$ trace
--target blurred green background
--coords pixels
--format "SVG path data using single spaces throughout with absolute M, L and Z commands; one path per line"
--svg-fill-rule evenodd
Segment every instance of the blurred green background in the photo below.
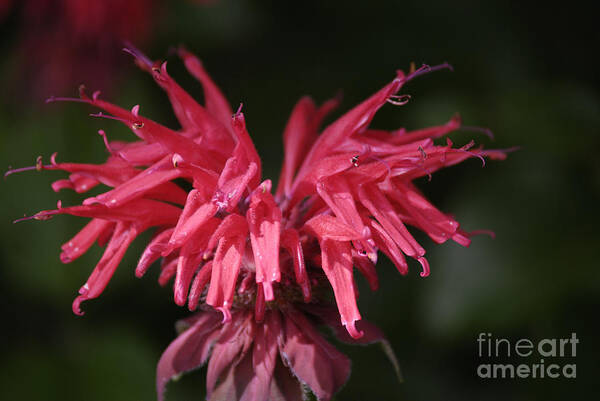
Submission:
M 385 330 L 401 364 L 406 382 L 398 384 L 389 363 L 377 347 L 341 347 L 353 359 L 353 374 L 335 400 L 490 400 L 589 399 L 597 390 L 600 291 L 598 209 L 600 194 L 600 100 L 597 58 L 600 36 L 593 10 L 573 1 L 554 9 L 545 3 L 502 1 L 442 1 L 299 2 L 219 0 L 207 3 L 183 1 L 157 2 L 147 22 L 151 28 L 141 45 L 152 58 L 169 58 L 169 72 L 191 93 L 201 98 L 200 86 L 186 74 L 180 62 L 167 54 L 170 46 L 183 43 L 200 56 L 233 105 L 243 102 L 249 129 L 265 164 L 265 176 L 276 178 L 282 158 L 281 131 L 296 100 L 307 93 L 321 102 L 343 90 L 342 112 L 387 83 L 399 68 L 408 69 L 410 62 L 436 64 L 447 60 L 456 68 L 418 78 L 403 89 L 413 97 L 405 107 L 384 106 L 373 123 L 380 128 L 416 128 L 444 123 L 454 112 L 460 112 L 466 125 L 488 126 L 495 132 L 495 141 L 468 131 L 450 135 L 455 144 L 465 144 L 472 138 L 488 147 L 522 146 L 504 162 L 490 162 L 482 169 L 479 160 L 471 160 L 417 183 L 442 211 L 453 213 L 467 230 L 486 228 L 496 232 L 496 240 L 477 236 L 468 250 L 452 243 L 437 246 L 422 235 L 417 237 L 427 249 L 433 273 L 427 279 L 419 278 L 419 265 L 413 262 L 408 277 L 401 277 L 386 259 L 379 266 L 381 289 L 373 294 L 360 277 L 360 312 Z M 68 266 L 59 263 L 59 247 L 84 224 L 80 219 L 64 215 L 46 222 L 31 221 L 13 225 L 11 220 L 55 205 L 58 199 L 70 205 L 84 198 L 68 192 L 54 193 L 48 185 L 62 174 L 29 172 L 7 178 L 1 183 L 0 230 L 0 280 L 2 328 L 0 371 L 0 398 L 28 400 L 154 400 L 154 368 L 162 351 L 175 336 L 174 322 L 188 313 L 172 303 L 172 291 L 156 285 L 157 267 L 139 281 L 132 271 L 148 234 L 135 242 L 101 299 L 84 303 L 85 318 L 71 314 L 71 301 L 102 253 L 98 247 Z M 131 133 L 116 123 L 88 118 L 89 108 L 76 104 L 43 104 L 49 95 L 74 95 L 81 79 L 74 73 L 71 87 L 49 94 L 36 78 L 36 71 L 52 60 L 33 51 L 22 52 L 23 38 L 34 31 L 40 41 L 59 50 L 73 45 L 68 41 L 52 43 L 36 23 L 23 17 L 23 6 L 16 4 L 3 14 L 1 38 L 0 158 L 5 168 L 32 165 L 36 156 L 58 152 L 60 161 L 101 162 L 107 155 L 96 131 L 103 127 L 111 139 L 131 139 Z M 577 379 L 478 379 L 477 336 L 481 331 L 512 340 L 569 337 L 574 331 L 580 340 L 577 356 L 559 363 L 577 363 Z M 105 97 L 127 107 L 140 103 L 144 114 L 166 124 L 175 125 L 165 94 L 123 54 L 115 58 L 111 67 L 87 70 L 90 90 L 102 89 Z M 205 369 L 188 375 L 169 387 L 168 400 L 203 400 Z M 89 52 L 87 64 L 102 66 Z M 97 79 L 104 87 L 90 86 Z

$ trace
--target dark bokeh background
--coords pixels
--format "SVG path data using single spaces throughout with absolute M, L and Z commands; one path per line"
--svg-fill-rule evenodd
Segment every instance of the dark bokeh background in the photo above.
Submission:
M 437 246 L 421 235 L 433 269 L 430 278 L 420 279 L 416 262 L 407 277 L 401 277 L 385 259 L 379 266 L 381 289 L 372 294 L 360 278 L 362 316 L 383 326 L 400 360 L 406 381 L 399 385 L 388 362 L 378 348 L 342 347 L 353 359 L 353 376 L 335 400 L 589 399 L 597 390 L 599 343 L 598 203 L 600 196 L 600 162 L 596 152 L 600 143 L 600 100 L 597 55 L 600 39 L 595 13 L 574 1 L 557 8 L 509 1 L 428 1 L 314 2 L 249 1 L 221 0 L 208 5 L 184 0 L 161 3 L 152 13 L 151 32 L 144 40 L 144 48 L 152 58 L 167 58 L 169 46 L 183 43 L 198 54 L 234 106 L 243 101 L 249 129 L 265 162 L 265 176 L 277 177 L 282 156 L 280 135 L 294 102 L 307 93 L 322 101 L 344 89 L 343 111 L 391 80 L 397 67 L 407 69 L 409 64 L 451 62 L 456 71 L 431 74 L 410 83 L 403 92 L 414 96 L 406 107 L 384 106 L 374 123 L 381 128 L 415 128 L 443 123 L 458 110 L 466 124 L 491 127 L 497 140 L 467 132 L 452 134 L 453 142 L 463 144 L 473 138 L 489 147 L 522 146 L 504 162 L 490 162 L 484 169 L 475 159 L 418 183 L 442 210 L 454 213 L 467 230 L 486 228 L 496 231 L 497 238 L 476 237 L 468 250 L 452 243 Z M 154 400 L 154 367 L 162 351 L 174 336 L 174 322 L 187 313 L 173 304 L 170 290 L 156 285 L 157 268 L 138 281 L 132 271 L 147 235 L 134 243 L 102 298 L 84 304 L 85 318 L 71 314 L 71 301 L 101 254 L 98 247 L 68 266 L 58 261 L 59 247 L 77 231 L 83 222 L 68 215 L 45 222 L 10 223 L 14 218 L 54 206 L 58 199 L 70 205 L 82 198 L 67 192 L 55 194 L 48 185 L 61 174 L 29 172 L 1 182 L 0 231 L 0 314 L 3 320 L 0 368 L 0 398 L 28 400 Z M 43 104 L 45 96 L 75 94 L 80 79 L 60 93 L 46 93 L 32 74 L 51 60 L 33 51 L 23 58 L 23 37 L 40 26 L 22 16 L 22 8 L 13 5 L 2 18 L 0 76 L 0 156 L 2 167 L 31 165 L 37 156 L 58 152 L 60 161 L 101 162 L 107 155 L 96 131 L 102 126 L 112 138 L 131 139 L 126 129 L 115 123 L 87 118 L 89 108 L 76 104 Z M 577 364 L 577 379 L 524 379 L 484 380 L 477 377 L 477 334 L 490 331 L 495 337 L 540 339 L 568 337 L 575 331 L 580 341 L 576 358 L 560 360 Z M 116 57 L 112 67 L 94 70 L 89 82 L 103 82 L 105 96 L 127 107 L 140 103 L 144 114 L 168 124 L 175 124 L 165 96 L 148 75 L 137 70 L 127 55 Z M 203 399 L 205 369 L 198 371 L 169 386 L 169 400 Z M 201 96 L 200 87 L 185 72 L 180 62 L 170 57 L 169 70 L 193 95 Z M 39 32 L 40 41 L 60 48 L 72 46 L 69 41 L 53 43 Z

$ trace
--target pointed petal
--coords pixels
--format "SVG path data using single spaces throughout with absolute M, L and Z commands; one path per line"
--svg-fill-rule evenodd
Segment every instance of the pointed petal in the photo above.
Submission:
M 197 368 L 204 364 L 208 357 L 210 348 L 219 334 L 219 328 L 221 324 L 219 314 L 211 312 L 201 312 L 193 325 L 177 337 L 168 347 L 162 355 L 157 366 L 156 381 L 156 388 L 159 401 L 164 401 L 165 387 L 170 380 L 177 377 L 183 373 Z
M 257 187 L 260 182 L 262 173 L 261 170 L 261 160 L 250 136 L 246 128 L 245 118 L 243 112 L 235 113 L 232 118 L 231 124 L 237 143 L 243 150 L 248 161 L 256 165 L 256 172 L 250 181 L 251 188 Z
M 295 376 L 313 392 L 319 401 L 328 401 L 346 382 L 350 373 L 350 360 L 343 354 L 322 338 L 320 333 L 316 330 L 312 324 L 302 313 L 295 311 L 286 311 L 287 316 L 284 320 L 285 339 L 280 346 L 280 353 L 286 364 Z
M 457 114 L 452 117 L 445 125 L 426 128 L 395 135 L 391 142 L 397 145 L 408 144 L 427 138 L 436 139 L 460 128 L 461 124 L 460 116 Z
M 168 240 L 172 234 L 174 228 L 170 228 L 160 232 L 153 238 L 145 249 L 140 258 L 137 266 L 135 271 L 135 275 L 139 278 L 143 276 L 151 265 L 153 263 L 160 257 L 163 249 L 167 244 Z
M 129 143 L 115 153 L 132 166 L 145 166 L 154 164 L 166 155 L 166 152 L 162 146 L 158 143 L 153 143 L 149 144 L 141 141 Z
M 267 401 L 269 397 L 276 361 L 278 354 L 278 339 L 281 335 L 282 328 L 279 312 L 275 311 L 267 311 L 263 325 L 257 325 L 256 335 L 254 339 L 252 358 L 252 368 L 253 374 L 239 401 Z
M 228 127 L 231 117 L 233 113 L 225 97 L 217 86 L 212 80 L 204 68 L 200 60 L 191 53 L 182 47 L 179 47 L 178 52 L 190 74 L 196 78 L 203 86 L 207 110 L 219 120 L 223 125 Z
M 212 271 L 212 261 L 209 261 L 204 265 L 196 275 L 192 284 L 190 291 L 188 306 L 188 310 L 192 311 L 196 309 L 198 305 L 200 297 L 202 294 L 204 289 L 210 280 Z
M 369 98 L 362 102 L 326 128 L 312 147 L 299 172 L 298 177 L 305 175 L 312 167 L 316 161 L 320 160 L 351 135 L 366 128 L 371 121 L 378 109 L 387 102 L 387 100 L 399 90 L 405 80 L 399 76 Z
M 274 297 L 272 289 L 272 282 L 279 282 L 281 278 L 279 267 L 279 247 L 281 223 L 281 212 L 274 200 L 272 195 L 268 192 L 257 191 L 252 195 L 246 216 L 250 233 L 250 237 L 256 269 L 256 282 L 263 284 L 265 299 L 267 301 L 272 301 Z
M 246 356 L 252 344 L 255 328 L 251 313 L 238 312 L 232 315 L 232 320 L 224 325 L 221 335 L 219 339 L 214 346 L 211 357 L 209 361 L 206 379 L 207 381 L 207 398 L 210 400 L 216 384 L 219 379 L 225 371 L 238 365 L 241 360 Z
M 286 229 L 281 236 L 281 243 L 293 259 L 294 270 L 297 283 L 301 286 L 305 302 L 309 302 L 311 297 L 310 288 L 310 284 L 307 273 L 301 244 L 297 230 L 293 229 Z
M 328 215 L 318 215 L 306 222 L 303 228 L 304 229 L 320 239 L 330 239 L 338 241 L 347 241 L 360 239 L 361 235 L 350 226 L 345 223 L 339 218 Z
M 208 222 L 213 217 L 217 211 L 217 206 L 212 203 L 204 203 L 192 214 L 186 219 L 180 218 L 176 227 L 170 239 L 167 247 L 163 252 L 163 256 L 167 255 L 175 249 L 180 247 L 197 232 L 204 229 L 204 224 Z
M 454 236 L 459 227 L 458 222 L 452 218 L 446 215 L 433 206 L 425 197 L 421 195 L 411 183 L 405 183 L 397 181 L 387 194 L 391 198 L 395 200 L 401 208 L 405 210 L 415 221 L 416 225 L 423 231 L 427 233 L 432 239 L 438 243 L 442 243 Z
M 134 240 L 137 235 L 136 229 L 132 227 L 127 227 L 122 223 L 118 223 L 114 233 L 103 255 L 85 284 L 79 291 L 80 295 L 73 301 L 73 312 L 78 315 L 82 315 L 83 313 L 80 308 L 80 304 L 86 300 L 95 298 L 99 296 L 107 286 L 130 243 Z
M 316 316 L 333 331 L 338 340 L 350 344 L 367 344 L 380 343 L 384 352 L 390 361 L 400 382 L 403 381 L 399 363 L 389 342 L 381 329 L 369 321 L 363 320 L 357 323 L 357 328 L 366 334 L 359 339 L 355 339 L 348 335 L 344 327 L 340 324 L 337 311 L 330 307 L 315 305 L 310 305 L 304 308 L 306 311 Z
M 161 270 L 158 280 L 159 285 L 164 287 L 176 273 L 177 269 L 178 261 L 178 255 L 172 254 L 162 259 Z
M 209 240 L 220 222 L 219 219 L 212 218 L 203 225 L 201 230 L 196 231 L 191 237 L 189 237 L 180 250 L 174 287 L 174 299 L 176 304 L 183 306 L 187 300 L 188 292 L 192 279 L 205 259 L 204 255 L 208 247 Z
M 425 251 L 417 242 L 409 232 L 398 216 L 397 213 L 387 199 L 376 185 L 367 184 L 358 188 L 358 194 L 361 202 L 385 229 L 387 233 L 402 250 L 406 254 L 412 257 L 417 258 L 424 255 Z
M 336 241 L 329 239 L 320 240 L 322 260 L 322 267 L 333 289 L 338 309 L 340 313 L 342 323 L 353 338 L 359 338 L 364 334 L 355 328 L 355 322 L 361 319 L 356 303 L 356 296 L 352 269 L 353 265 L 351 255 L 351 248 L 349 242 Z
M 220 309 L 224 314 L 224 320 L 230 319 L 229 310 L 232 305 L 235 287 L 246 244 L 247 226 L 245 219 L 238 215 L 233 214 L 226 217 L 221 225 L 215 232 L 209 243 L 215 242 L 215 238 L 219 238 L 216 252 L 213 261 L 211 280 L 206 301 L 207 304 Z M 226 231 L 224 236 L 218 235 L 219 229 L 223 230 L 223 227 L 231 227 L 231 230 Z
M 66 243 L 61 246 L 62 251 L 60 255 L 60 258 L 63 263 L 69 263 L 76 259 L 87 251 L 98 237 L 112 224 L 109 221 L 100 219 L 92 219 L 83 229 L 78 232 L 79 233 Z
M 269 401 L 303 401 L 305 400 L 302 387 L 299 381 L 292 374 L 288 368 L 286 368 L 280 358 L 277 358 L 273 378 L 271 385 L 269 397 Z
M 183 174 L 180 170 L 173 168 L 170 157 L 166 155 L 163 159 L 134 177 L 126 181 L 112 190 L 91 198 L 86 199 L 83 203 L 84 205 L 96 203 L 100 203 L 110 207 L 116 207 L 133 199 L 139 198 L 156 189 L 160 191 L 154 191 L 155 194 L 160 196 L 164 200 L 182 204 L 186 195 L 184 191 L 176 185 L 169 182 Z
M 312 124 L 312 120 L 316 111 L 316 106 L 310 97 L 305 96 L 300 99 L 293 109 L 284 131 L 283 137 L 284 145 L 284 159 L 278 187 L 276 192 L 278 196 L 289 193 L 294 175 L 301 162 L 302 158 L 308 151 L 307 146 L 310 146 L 316 138 L 317 133 Z
M 402 252 L 394 241 L 383 227 L 375 221 L 371 221 L 371 225 L 374 230 L 372 230 L 373 238 L 378 248 L 383 251 L 394 264 L 401 275 L 405 275 L 408 271 L 408 265 Z
M 219 209 L 229 212 L 233 211 L 237 207 L 238 203 L 251 181 L 257 174 L 258 168 L 256 163 L 244 164 L 242 159 L 234 156 L 227 160 L 226 164 L 218 180 L 218 187 L 212 201 L 216 204 Z

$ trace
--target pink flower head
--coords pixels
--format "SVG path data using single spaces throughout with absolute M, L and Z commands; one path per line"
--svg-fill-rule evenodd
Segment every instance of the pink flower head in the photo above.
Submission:
M 318 106 L 306 96 L 296 104 L 284 132 L 285 157 L 277 188 L 262 178 L 261 160 L 248 133 L 245 117 L 240 107 L 235 114 L 198 59 L 182 48 L 177 52 L 190 73 L 201 82 L 207 102 L 201 106 L 169 76 L 166 63 L 153 62 L 134 47 L 125 49 L 168 95 L 181 128 L 175 131 L 142 115 L 137 104 L 130 111 L 101 99 L 98 91 L 88 96 L 82 86 L 79 99 L 52 98 L 48 101 L 70 100 L 86 103 L 102 111 L 92 116 L 115 120 L 126 125 L 139 140 L 127 143 L 108 140 L 105 131 L 100 132 L 110 156 L 102 165 L 57 162 L 54 154 L 46 166 L 39 157 L 35 167 L 13 170 L 64 170 L 70 175 L 53 183 L 53 190 L 72 189 L 81 194 L 100 184 L 111 189 L 78 205 L 39 212 L 32 218 L 45 219 L 57 214 L 71 214 L 91 219 L 85 227 L 62 247 L 61 260 L 67 264 L 82 255 L 96 241 L 106 250 L 72 305 L 74 313 L 81 314 L 81 302 L 100 296 L 134 238 L 151 227 L 156 233 L 140 257 L 135 273 L 140 278 L 156 260 L 161 259 L 160 284 L 165 285 L 174 277 L 174 301 L 194 311 L 201 304 L 203 311 L 186 322 L 190 327 L 167 349 L 159 365 L 159 395 L 166 381 L 174 375 L 194 368 L 209 360 L 208 393 L 263 401 L 288 388 L 290 377 L 282 362 L 321 399 L 329 399 L 346 379 L 350 364 L 319 336 L 304 313 L 328 303 L 322 294 L 330 286 L 340 315 L 334 318 L 327 312 L 327 325 L 346 329 L 350 340 L 381 338 L 360 319 L 353 268 L 365 276 L 373 290 L 379 285 L 375 268 L 379 250 L 388 256 L 402 275 L 408 272 L 407 256 L 422 264 L 421 277 L 430 274 L 424 248 L 415 240 L 406 226 L 417 227 L 439 244 L 451 239 L 468 247 L 470 234 L 460 228 L 457 220 L 434 207 L 413 184 L 414 180 L 473 157 L 503 159 L 505 151 L 474 148 L 472 143 L 456 148 L 449 139 L 439 145 L 433 141 L 462 126 L 457 115 L 442 125 L 411 131 L 404 128 L 388 131 L 369 127 L 377 110 L 388 103 L 402 106 L 410 97 L 399 93 L 405 84 L 420 74 L 450 66 L 423 67 L 406 75 L 400 70 L 389 83 L 321 131 L 321 121 L 339 104 L 336 98 Z M 192 188 L 188 191 L 177 183 L 185 180 Z M 316 356 L 308 367 L 308 355 Z

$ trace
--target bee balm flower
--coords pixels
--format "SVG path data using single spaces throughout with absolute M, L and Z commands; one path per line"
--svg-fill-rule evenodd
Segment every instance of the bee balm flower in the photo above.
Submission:
M 138 140 L 128 143 L 109 141 L 104 131 L 99 132 L 110 155 L 101 165 L 57 162 L 54 154 L 46 166 L 40 158 L 34 167 L 12 170 L 8 173 L 30 169 L 67 171 L 70 176 L 52 183 L 53 190 L 72 189 L 81 194 L 100 184 L 111 188 L 102 194 L 84 199 L 83 204 L 39 212 L 32 218 L 45 219 L 57 214 L 72 214 L 90 219 L 81 231 L 62 246 L 61 261 L 68 263 L 78 258 L 97 241 L 106 250 L 72 305 L 75 313 L 81 314 L 81 302 L 98 297 L 107 285 L 132 241 L 142 232 L 153 227 L 154 235 L 142 254 L 134 273 L 140 278 L 156 260 L 161 260 L 160 283 L 164 285 L 173 278 L 174 302 L 200 312 L 184 323 L 189 327 L 164 353 L 158 368 L 158 389 L 161 399 L 165 382 L 175 375 L 208 362 L 208 397 L 266 400 L 282 392 L 299 399 L 302 394 L 296 378 L 321 399 L 328 400 L 346 380 L 350 363 L 320 336 L 313 325 L 321 320 L 350 342 L 383 341 L 381 333 L 362 320 L 357 306 L 354 268 L 364 275 L 373 289 L 379 287 L 375 267 L 379 250 L 388 256 L 402 275 L 408 272 L 407 256 L 421 263 L 423 276 L 430 274 L 425 252 L 406 227 L 411 225 L 425 232 L 437 244 L 451 239 L 467 247 L 470 234 L 461 229 L 458 222 L 432 205 L 413 184 L 414 180 L 472 157 L 503 159 L 506 152 L 464 146 L 455 148 L 450 140 L 438 145 L 433 141 L 461 127 L 460 119 L 455 116 L 445 124 L 413 131 L 372 129 L 370 123 L 378 109 L 388 103 L 403 105 L 410 97 L 398 94 L 404 85 L 416 76 L 448 65 L 421 68 L 406 75 L 400 70 L 389 83 L 321 131 L 322 119 L 338 105 L 335 98 L 318 107 L 308 96 L 297 102 L 284 132 L 285 159 L 277 187 L 262 177 L 261 160 L 251 140 L 241 108 L 234 112 L 195 56 L 180 48 L 178 53 L 188 70 L 203 86 L 207 104 L 201 106 L 169 76 L 166 63 L 153 62 L 133 46 L 125 49 L 167 94 L 181 128 L 175 131 L 142 115 L 138 105 L 128 110 L 101 99 L 98 91 L 89 96 L 81 87 L 79 99 L 53 98 L 48 101 L 68 100 L 86 103 L 102 111 L 92 116 L 113 119 L 129 127 Z M 324 294 L 332 291 L 339 315 L 333 317 Z M 190 191 L 177 183 L 187 180 Z M 305 356 L 315 356 L 310 364 Z

